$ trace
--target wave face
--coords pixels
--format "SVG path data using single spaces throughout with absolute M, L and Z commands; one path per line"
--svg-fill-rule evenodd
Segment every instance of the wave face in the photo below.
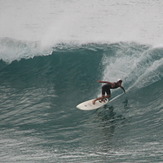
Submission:
M 51 53 L 41 50 L 36 43 L 22 42 L 6 38 L 1 40 L 1 47 L 3 47 L 3 51 L 1 51 L 0 72 L 0 113 L 0 139 L 1 143 L 0 152 L 1 161 L 16 162 L 20 161 L 27 162 L 38 162 L 42 161 L 49 162 L 109 162 L 143 162 L 161 162 L 162 158 L 162 137 L 163 133 L 162 120 L 163 114 L 162 110 L 163 106 L 162 102 L 163 96 L 163 48 L 159 47 L 155 48 L 151 46 L 134 43 L 119 42 L 112 44 L 107 43 L 77 44 L 58 44 L 51 48 Z M 96 111 L 81 111 L 75 108 L 78 103 L 96 97 L 100 95 L 100 84 L 95 81 L 100 80 L 104 80 L 115 81 L 119 78 L 121 78 L 127 93 L 121 96 L 107 106 Z M 123 92 L 120 90 L 112 90 L 112 98 Z M 9 50 L 13 55 L 3 55 L 9 54 Z

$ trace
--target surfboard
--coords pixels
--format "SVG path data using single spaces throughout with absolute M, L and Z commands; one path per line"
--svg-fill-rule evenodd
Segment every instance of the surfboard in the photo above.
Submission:
M 109 100 L 107 98 L 105 102 L 96 101 L 96 103 L 94 104 L 92 103 L 94 99 L 89 100 L 81 103 L 76 106 L 76 108 L 80 109 L 81 110 L 94 110 L 99 108 L 107 104 L 108 102 L 111 103 L 114 101 L 115 101 L 121 96 L 125 94 L 123 93 Z
M 81 110 L 94 110 L 99 108 L 107 104 L 108 103 L 108 99 L 106 99 L 104 103 L 104 101 L 96 101 L 95 104 L 92 103 L 94 99 L 92 99 L 81 103 L 76 106 L 76 108 L 80 109 Z

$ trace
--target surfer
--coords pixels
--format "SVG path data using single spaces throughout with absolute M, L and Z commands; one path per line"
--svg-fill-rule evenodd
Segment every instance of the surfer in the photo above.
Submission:
M 95 101 L 94 99 L 92 103 L 93 103 L 94 105 L 97 100 L 105 101 L 106 98 L 110 99 L 109 98 L 111 97 L 111 93 L 110 89 L 112 89 L 121 88 L 124 92 L 125 94 L 125 90 L 123 86 L 122 85 L 122 80 L 119 79 L 117 82 L 113 82 L 103 81 L 97 81 L 100 83 L 106 83 L 106 84 L 102 86 L 102 96 L 95 99 Z M 105 95 L 106 94 L 108 95 Z

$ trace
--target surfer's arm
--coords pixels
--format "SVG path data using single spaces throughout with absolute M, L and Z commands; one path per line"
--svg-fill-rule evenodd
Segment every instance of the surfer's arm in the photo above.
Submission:
M 126 93 L 124 87 L 123 86 L 119 87 L 125 92 L 123 93 Z
M 100 80 L 97 82 L 102 83 L 106 83 L 111 85 L 115 84 L 107 81 L 100 81 Z
M 113 89 L 115 85 L 116 84 L 111 82 L 105 81 L 97 81 L 100 83 L 105 83 L 109 84 Z

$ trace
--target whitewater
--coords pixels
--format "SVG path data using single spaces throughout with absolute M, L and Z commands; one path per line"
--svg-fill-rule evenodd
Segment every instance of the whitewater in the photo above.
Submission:
M 120 162 L 148 162 L 163 162 L 163 104 L 162 102 L 163 96 L 163 1 L 159 0 L 155 1 L 151 0 L 126 0 L 122 1 L 116 0 L 68 0 L 39 0 L 35 1 L 31 0 L 1 0 L 0 3 L 0 162 L 93 162 L 99 162 L 103 163 Z M 107 80 L 113 82 L 120 78 L 123 80 L 123 85 L 126 91 L 125 95 L 121 89 L 112 90 L 112 97 L 114 100 L 104 107 L 97 110 L 89 111 L 82 111 L 77 109 L 76 105 L 84 101 L 101 96 L 101 85 L 96 80 Z

